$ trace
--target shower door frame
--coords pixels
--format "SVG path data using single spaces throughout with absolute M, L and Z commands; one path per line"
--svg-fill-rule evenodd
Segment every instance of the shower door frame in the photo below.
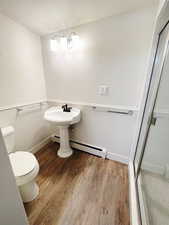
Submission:
M 143 141 L 142 150 L 140 157 L 138 168 L 138 173 L 136 177 L 136 183 L 137 187 L 138 197 L 140 208 L 140 212 L 142 220 L 142 224 L 146 224 L 148 225 L 150 224 L 149 219 L 148 212 L 147 208 L 144 194 L 141 187 L 142 186 L 141 167 L 142 162 L 146 147 L 150 132 L 151 126 L 153 125 L 154 115 L 154 110 L 157 99 L 159 88 L 161 83 L 161 79 L 163 74 L 163 70 L 169 51 L 169 24 L 167 24 L 160 34 L 156 57 L 155 56 L 155 61 L 158 61 L 158 58 L 160 62 L 155 62 L 153 71 L 153 75 L 147 100 L 145 112 L 145 117 L 147 128 L 146 126 L 146 131 L 145 136 Z M 144 122 L 144 117 L 143 120 Z
M 135 169 L 135 163 L 136 153 L 138 149 L 138 145 L 140 138 L 145 138 L 146 130 L 145 131 L 141 133 L 143 125 L 145 126 L 144 116 L 145 114 L 145 108 L 149 91 L 151 83 L 153 77 L 153 73 L 154 63 L 157 51 L 157 49 L 159 41 L 159 36 L 161 32 L 167 24 L 169 21 L 169 3 L 167 0 L 164 4 L 162 9 L 157 19 L 156 26 L 154 34 L 152 48 L 150 57 L 146 84 L 144 93 L 141 104 L 138 119 L 138 123 L 136 133 L 136 139 L 133 144 L 133 151 L 131 152 L 129 164 L 128 169 L 129 167 L 129 186 L 130 208 L 130 212 L 131 224 L 134 225 L 143 225 L 142 221 L 141 212 L 141 208 L 145 209 L 141 202 L 139 202 L 138 183 L 138 176 L 140 168 Z M 143 149 L 141 144 L 139 151 L 140 153 Z M 139 165 L 141 165 L 141 157 L 139 161 Z
M 160 33 L 159 36 L 156 54 L 154 61 L 151 79 L 148 92 L 146 101 L 145 106 L 142 124 L 142 129 L 144 129 L 144 132 L 142 132 L 143 138 L 141 149 L 142 149 L 141 154 L 139 160 L 137 171 L 136 174 L 138 175 L 136 176 L 138 179 L 138 176 L 140 169 L 147 141 L 150 128 L 152 124 L 152 121 L 154 117 L 153 113 L 157 97 L 160 84 L 164 65 L 167 53 L 169 50 L 169 23 L 166 24 L 166 25 Z M 161 39 L 163 39 L 163 42 L 161 42 Z M 159 58 L 160 62 L 157 62 Z M 161 55 L 158 54 L 162 53 L 161 54 Z
M 135 153 L 133 157 L 133 163 L 135 176 L 138 177 L 138 175 L 140 168 L 141 160 L 141 156 L 138 163 L 138 167 L 135 165 L 138 146 L 140 139 L 142 139 L 141 148 L 141 153 L 142 155 L 143 148 L 143 144 L 145 140 L 147 131 L 148 129 L 148 120 L 150 120 L 150 118 L 145 119 L 146 115 L 147 100 L 148 100 L 149 95 L 151 86 L 153 81 L 157 83 L 156 89 L 154 88 L 153 92 L 157 92 L 158 85 L 159 81 L 157 76 L 156 78 L 154 75 L 154 70 L 157 53 L 159 45 L 159 43 L 160 35 L 169 23 L 169 1 L 166 1 L 161 12 L 157 19 L 156 26 L 153 39 L 152 50 L 150 58 L 149 66 L 148 71 L 148 77 L 146 82 L 145 91 L 142 102 L 140 108 L 140 114 L 142 114 L 140 120 L 139 132 L 138 133 L 137 142 L 135 148 Z M 155 100 L 155 95 L 154 98 L 149 104 L 153 104 Z
M 142 225 L 147 223 L 147 218 L 145 206 L 143 203 L 143 199 L 140 199 L 140 194 L 141 186 L 140 188 L 141 183 L 141 179 L 139 175 L 140 173 L 141 165 L 147 141 L 150 128 L 152 124 L 153 112 L 161 79 L 163 66 L 165 61 L 166 54 L 168 50 L 168 41 L 163 41 L 165 42 L 163 47 L 161 63 L 157 66 L 157 59 L 159 48 L 160 43 L 161 35 L 163 31 L 169 34 L 169 2 L 167 1 L 166 1 L 157 21 L 156 29 L 155 31 L 153 43 L 152 55 L 150 60 L 149 73 L 150 73 L 148 82 L 147 86 L 147 91 L 144 102 L 141 104 L 144 104 L 143 111 L 138 139 L 136 149 L 137 149 L 140 138 L 141 140 L 141 145 L 140 152 L 141 152 L 137 167 L 137 169 L 135 165 L 136 159 L 136 154 L 137 150 L 135 153 L 134 162 L 133 161 L 135 176 L 135 185 L 137 193 L 137 200 L 140 213 L 140 220 Z M 150 101 L 150 93 L 152 94 L 151 99 Z M 152 83 L 154 83 L 154 84 L 152 88 Z

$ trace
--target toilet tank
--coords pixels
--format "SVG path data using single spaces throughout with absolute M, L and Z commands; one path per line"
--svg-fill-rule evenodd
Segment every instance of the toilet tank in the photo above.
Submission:
M 13 127 L 12 126 L 8 126 L 8 127 L 1 128 L 2 133 L 4 140 L 7 150 L 8 154 L 9 153 L 13 152 L 15 144 L 15 140 L 14 131 L 15 131 Z

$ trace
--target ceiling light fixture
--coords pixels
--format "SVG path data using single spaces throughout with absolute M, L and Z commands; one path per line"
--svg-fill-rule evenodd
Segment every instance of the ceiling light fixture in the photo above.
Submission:
M 79 45 L 79 41 L 80 39 L 78 35 L 74 32 L 72 32 L 72 33 L 66 36 L 55 36 L 55 38 L 50 39 L 50 47 L 51 51 L 57 51 L 58 47 L 59 43 L 60 45 L 60 46 L 63 50 L 70 49 L 68 50 L 75 48 Z

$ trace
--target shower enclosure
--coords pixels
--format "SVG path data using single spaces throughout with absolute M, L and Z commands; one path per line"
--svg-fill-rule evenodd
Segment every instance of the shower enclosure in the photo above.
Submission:
M 134 162 L 135 178 L 139 207 L 141 221 L 142 225 L 169 225 L 169 22 L 169 5 L 167 2 L 158 20 L 155 36 L 156 45 L 153 60 L 152 72 L 149 83 L 148 92 L 145 100 L 145 104 L 141 127 L 137 145 L 137 149 Z

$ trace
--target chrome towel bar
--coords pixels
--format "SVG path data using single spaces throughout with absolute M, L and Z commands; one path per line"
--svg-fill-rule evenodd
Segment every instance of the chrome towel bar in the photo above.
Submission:
M 129 110 L 121 109 L 123 110 L 118 109 L 120 110 L 116 109 L 102 108 L 94 106 L 92 106 L 92 109 L 99 112 L 103 112 L 112 113 L 126 115 L 133 115 L 134 111 L 133 113 L 133 110 Z

